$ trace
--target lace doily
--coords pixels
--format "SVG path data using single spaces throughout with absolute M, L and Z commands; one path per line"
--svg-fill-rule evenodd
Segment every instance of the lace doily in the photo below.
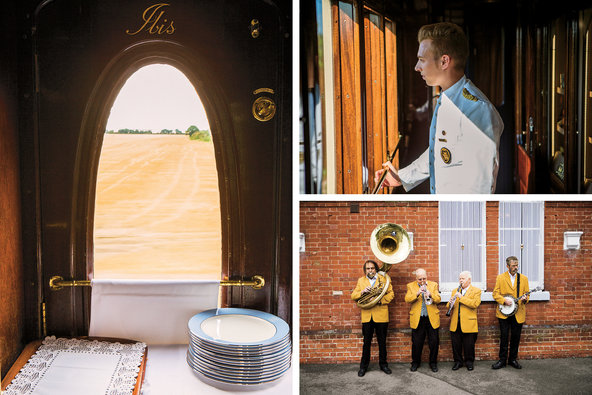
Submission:
M 105 357 L 108 361 L 110 376 L 107 387 L 100 391 L 106 395 L 132 394 L 139 371 L 139 367 L 147 345 L 141 342 L 128 344 L 115 343 L 93 340 L 57 338 L 53 336 L 44 339 L 42 344 L 9 385 L 3 395 L 33 394 L 58 357 L 79 358 L 87 358 L 92 355 L 100 355 Z M 84 391 L 84 384 L 80 389 Z

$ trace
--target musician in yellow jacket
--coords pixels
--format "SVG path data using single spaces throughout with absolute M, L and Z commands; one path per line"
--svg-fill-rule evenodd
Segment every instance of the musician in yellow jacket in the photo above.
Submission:
M 361 310 L 363 341 L 363 349 L 358 376 L 363 377 L 368 368 L 370 360 L 370 351 L 373 334 L 375 331 L 379 348 L 379 365 L 381 370 L 387 374 L 391 374 L 391 370 L 388 366 L 387 359 L 386 341 L 389 318 L 388 309 L 388 305 L 395 296 L 390 282 L 385 294 L 376 305 L 370 308 Z M 356 301 L 369 292 L 372 287 L 377 283 L 386 284 L 386 277 L 377 273 L 379 268 L 375 261 L 369 260 L 364 263 L 364 267 L 365 276 L 358 279 L 357 285 L 351 295 L 352 300 Z
M 472 279 L 472 274 L 468 271 L 464 271 L 459 274 L 459 288 L 452 293 L 451 298 L 447 305 L 447 309 L 452 305 L 450 325 L 451 338 L 454 362 L 452 370 L 457 370 L 463 366 L 463 348 L 464 350 L 464 363 L 469 371 L 473 371 L 475 356 L 475 343 L 477 338 L 478 332 L 477 309 L 481 302 L 481 289 L 471 285 Z
M 526 294 L 529 290 L 528 278 L 518 272 L 519 261 L 516 256 L 511 256 L 506 259 L 507 271 L 497 276 L 496 283 L 492 295 L 495 301 L 499 304 L 503 304 L 510 305 L 511 303 L 504 298 L 504 295 L 511 295 L 519 299 L 517 312 L 513 315 L 509 317 L 504 316 L 497 308 L 496 313 L 500 326 L 500 341 L 499 360 L 491 366 L 494 370 L 505 367 L 506 363 L 517 369 L 521 369 L 521 365 L 517 361 L 518 350 L 522 326 L 525 321 L 526 315 L 526 304 L 530 298 Z M 508 339 L 510 342 L 510 349 L 508 357 Z
M 428 339 L 428 344 L 430 351 L 429 364 L 432 371 L 437 372 L 437 360 L 439 344 L 439 333 L 440 319 L 437 304 L 442 300 L 438 288 L 438 283 L 427 280 L 427 274 L 425 270 L 420 268 L 415 271 L 416 281 L 407 284 L 407 291 L 405 297 L 405 302 L 410 304 L 410 325 L 412 329 L 412 358 L 411 371 L 416 371 L 421 363 L 421 356 L 426 335 Z

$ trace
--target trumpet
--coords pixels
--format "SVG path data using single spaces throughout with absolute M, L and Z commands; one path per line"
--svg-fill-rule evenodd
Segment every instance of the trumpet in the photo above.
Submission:
M 462 286 L 461 284 L 458 288 L 457 293 L 454 298 L 450 303 L 450 305 L 448 311 L 447 310 L 446 316 L 450 316 L 451 312 L 453 308 L 457 298 L 458 298 L 456 295 L 461 292 Z
M 427 289 L 426 285 L 422 285 L 421 290 L 422 296 L 423 294 L 424 301 L 426 305 L 430 305 L 434 302 L 433 301 L 431 297 L 426 295 L 426 291 Z

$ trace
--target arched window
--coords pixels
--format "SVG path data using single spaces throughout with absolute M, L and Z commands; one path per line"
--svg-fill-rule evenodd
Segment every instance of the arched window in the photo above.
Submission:
M 140 68 L 128 79 L 116 98 L 109 117 L 101 151 L 97 181 L 94 223 L 94 278 L 175 279 L 191 279 L 220 278 L 221 266 L 221 230 L 220 201 L 213 143 L 204 109 L 194 87 L 184 74 L 172 66 L 161 64 L 154 64 Z

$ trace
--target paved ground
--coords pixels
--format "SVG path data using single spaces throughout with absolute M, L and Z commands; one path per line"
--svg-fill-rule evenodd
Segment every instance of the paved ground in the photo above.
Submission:
M 439 372 L 433 373 L 427 364 L 423 364 L 416 372 L 409 372 L 410 364 L 394 363 L 388 364 L 394 373 L 387 375 L 379 370 L 377 365 L 372 365 L 364 377 L 357 378 L 358 364 L 323 365 L 300 365 L 300 394 L 337 394 L 341 395 L 408 394 L 453 394 L 457 395 L 466 394 L 592 394 L 592 358 L 572 358 L 566 359 L 520 360 L 523 367 L 520 371 L 510 367 L 492 371 L 491 366 L 494 361 L 476 361 L 474 371 L 470 372 L 463 367 L 457 371 L 451 371 L 452 362 L 439 362 Z

